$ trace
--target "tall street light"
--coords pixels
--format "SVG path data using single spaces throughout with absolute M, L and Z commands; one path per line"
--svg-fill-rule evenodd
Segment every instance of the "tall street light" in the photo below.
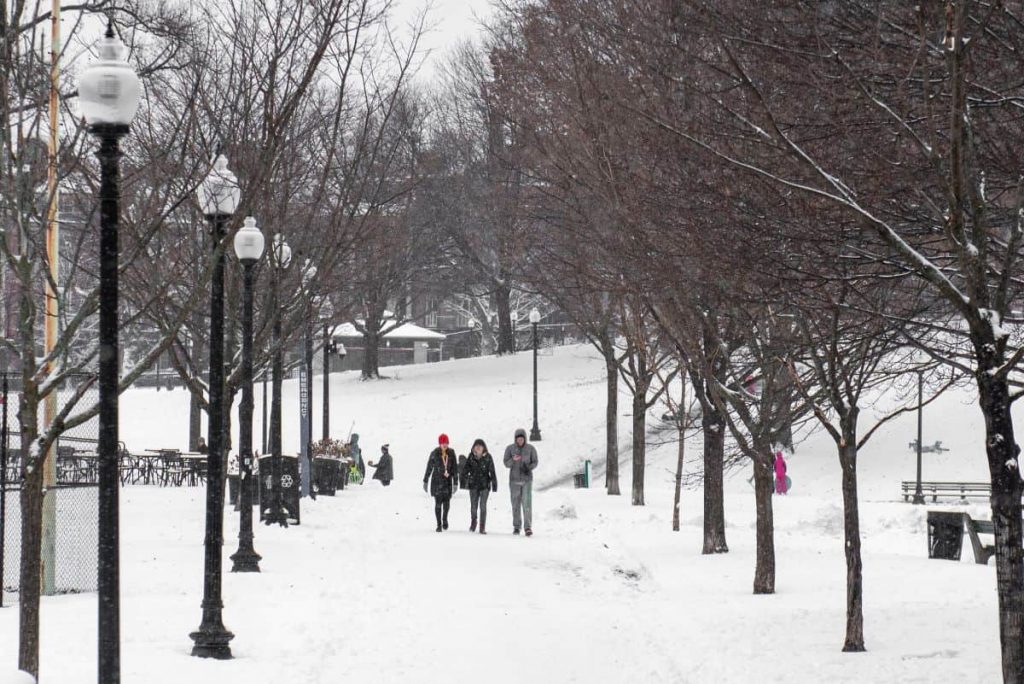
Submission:
M 334 344 L 331 338 L 329 327 L 330 321 L 334 314 L 334 309 L 329 299 L 325 297 L 325 300 L 320 310 L 320 316 L 323 326 L 323 373 L 322 402 L 323 406 L 322 417 L 322 433 L 324 441 L 330 438 L 330 420 L 329 416 L 330 386 L 329 380 L 330 368 L 330 356 L 334 351 Z
M 253 374 L 253 267 L 262 256 L 264 249 L 264 238 L 253 217 L 246 217 L 243 228 L 238 231 L 234 239 L 235 252 L 243 268 L 242 365 L 242 396 L 239 409 L 240 517 L 238 550 L 231 558 L 233 562 L 232 572 L 260 572 L 259 561 L 261 557 L 253 548 L 252 503 L 253 423 L 254 399 Z
M 281 461 L 282 451 L 281 425 L 282 421 L 281 409 L 283 370 L 283 352 L 281 348 L 282 327 L 279 300 L 280 281 L 282 273 L 290 265 L 292 254 L 290 247 L 279 233 L 273 239 L 270 257 L 274 282 L 274 323 L 272 329 L 272 376 L 270 422 L 270 441 L 269 446 L 271 454 L 272 502 L 270 509 L 264 517 L 264 522 L 269 525 L 276 523 L 287 527 L 287 517 L 283 504 L 283 493 L 281 487 L 282 465 Z
M 530 441 L 534 442 L 541 441 L 541 434 L 538 423 L 538 324 L 541 317 L 539 311 L 534 307 L 529 314 L 529 320 L 532 326 L 533 346 L 533 423 L 530 435 Z
M 211 282 L 209 352 L 209 400 L 205 550 L 204 567 L 204 594 L 202 604 L 202 621 L 198 630 L 190 634 L 194 643 L 192 656 L 222 659 L 232 658 L 229 643 L 234 635 L 224 627 L 222 620 L 222 564 L 224 491 L 223 472 L 225 439 L 224 392 L 224 278 L 225 256 L 223 242 L 227 223 L 237 207 L 240 197 L 237 179 L 228 168 L 226 156 L 219 154 L 214 163 L 214 167 L 197 190 L 200 208 L 211 225 L 211 244 L 213 256 L 213 268 Z
M 124 46 L 114 33 L 112 20 L 99 46 L 99 59 L 84 70 L 78 83 L 79 103 L 90 133 L 98 138 L 100 145 L 97 155 L 101 168 L 100 201 L 99 365 L 98 374 L 99 393 L 98 490 L 99 521 L 98 538 L 98 681 L 102 684 L 117 684 L 120 680 L 119 587 L 118 413 L 119 355 L 118 325 L 119 197 L 119 139 L 126 134 L 138 108 L 141 91 L 139 80 L 133 69 L 123 58 Z

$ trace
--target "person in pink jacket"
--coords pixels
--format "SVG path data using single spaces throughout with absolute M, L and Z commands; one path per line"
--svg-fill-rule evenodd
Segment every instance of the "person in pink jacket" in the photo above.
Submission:
M 775 494 L 787 494 L 786 472 L 787 467 L 781 450 L 776 452 L 774 464 L 775 480 Z

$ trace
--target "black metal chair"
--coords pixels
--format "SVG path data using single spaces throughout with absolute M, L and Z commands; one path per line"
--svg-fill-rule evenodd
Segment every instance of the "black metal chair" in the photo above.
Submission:
M 161 451 L 161 460 L 162 464 L 161 473 L 161 485 L 166 486 L 170 485 L 177 486 L 181 486 L 188 475 L 188 471 L 179 451 L 173 450 Z

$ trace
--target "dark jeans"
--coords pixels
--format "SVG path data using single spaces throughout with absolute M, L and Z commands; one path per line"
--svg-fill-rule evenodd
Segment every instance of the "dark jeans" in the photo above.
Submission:
M 485 526 L 487 513 L 487 501 L 490 491 L 489 489 L 474 489 L 470 491 L 471 517 L 471 521 L 474 525 L 478 520 L 482 529 Z
M 442 526 L 442 523 L 447 525 L 451 496 L 449 492 L 444 494 L 434 496 L 435 502 L 435 515 L 438 526 Z

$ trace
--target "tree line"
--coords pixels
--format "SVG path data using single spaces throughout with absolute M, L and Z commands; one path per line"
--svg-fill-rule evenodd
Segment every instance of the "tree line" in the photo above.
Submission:
M 845 651 L 865 650 L 857 478 L 858 450 L 886 423 L 908 407 L 885 411 L 873 404 L 880 393 L 922 374 L 931 398 L 954 383 L 973 384 L 986 429 L 978 438 L 990 471 L 1003 673 L 1005 682 L 1024 682 L 1024 557 L 1021 546 L 1021 477 L 1011 407 L 1021 392 L 1021 240 L 1024 230 L 1022 63 L 1024 2 L 763 2 L 664 0 L 516 0 L 502 3 L 484 41 L 462 61 L 488 126 L 476 134 L 506 181 L 494 190 L 494 207 L 513 194 L 527 282 L 573 319 L 606 360 L 608 385 L 607 489 L 618 495 L 617 382 L 625 382 L 633 398 L 632 503 L 643 505 L 645 411 L 676 378 L 685 378 L 699 406 L 703 439 L 704 553 L 727 552 L 722 499 L 722 469 L 733 458 L 753 464 L 757 523 L 753 593 L 775 592 L 771 455 L 803 426 L 823 430 L 832 438 L 841 468 L 847 577 Z

